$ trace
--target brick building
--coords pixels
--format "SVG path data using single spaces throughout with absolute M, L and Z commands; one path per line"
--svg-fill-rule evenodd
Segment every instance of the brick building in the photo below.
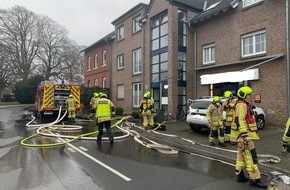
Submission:
M 204 6 L 205 10 L 189 20 L 190 26 L 189 31 L 194 38 L 192 42 L 190 43 L 195 63 L 193 68 L 187 71 L 194 73 L 195 81 L 189 88 L 194 88 L 193 93 L 188 96 L 217 95 L 222 96 L 225 90 L 230 90 L 235 94 L 239 87 L 243 85 L 251 86 L 254 92 L 261 97 L 261 102 L 254 104 L 263 108 L 266 113 L 266 120 L 268 124 L 275 124 L 284 125 L 288 117 L 287 92 L 288 74 L 287 69 L 286 34 L 285 1 L 260 0 L 250 1 L 243 1 L 223 0 Z
M 188 98 L 194 99 L 205 95 L 223 95 L 224 91 L 230 90 L 235 94 L 239 87 L 246 84 L 252 87 L 255 93 L 261 97 L 261 102 L 255 104 L 263 108 L 266 113 L 266 124 L 284 125 L 289 115 L 289 86 L 288 35 L 289 31 L 288 27 L 289 13 L 286 5 L 287 1 L 257 0 L 193 0 L 151 0 L 148 5 L 141 3 L 132 8 L 112 22 L 115 27 L 115 39 L 105 44 L 109 53 L 111 66 L 107 72 L 106 79 L 110 78 L 111 99 L 118 106 L 124 108 L 126 113 L 136 110 L 144 92 L 149 89 L 155 100 L 154 110 L 161 109 L 175 116 L 178 106 L 186 107 L 186 102 Z M 93 73 L 87 72 L 88 54 L 92 57 L 98 52 L 102 53 L 101 44 L 97 43 L 97 46 L 91 46 L 85 50 L 85 80 L 88 86 L 88 80 L 95 80 Z
M 143 47 L 143 31 L 140 24 L 144 14 L 147 8 L 147 5 L 143 3 L 140 3 L 113 21 L 111 22 L 115 27 L 115 31 L 116 35 L 112 55 L 112 73 L 111 80 L 112 84 L 111 93 L 111 99 L 117 107 L 121 107 L 126 111 L 124 112 L 130 113 L 134 108 L 138 108 L 141 100 L 143 91 L 142 86 L 143 86 L 144 68 L 143 70 L 144 60 L 142 55 Z
M 83 50 L 84 54 L 84 86 L 87 87 L 94 87 L 109 88 L 111 83 L 110 72 L 111 62 L 110 58 L 112 53 L 111 50 L 114 42 L 115 32 L 111 32 L 111 33 L 102 38 Z

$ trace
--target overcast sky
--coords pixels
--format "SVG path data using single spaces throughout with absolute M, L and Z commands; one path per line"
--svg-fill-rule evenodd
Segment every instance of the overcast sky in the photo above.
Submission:
M 20 5 L 35 13 L 45 15 L 49 17 L 65 27 L 69 32 L 69 37 L 73 40 L 79 45 L 84 45 L 88 46 L 92 44 L 101 38 L 108 34 L 114 30 L 114 28 L 111 22 L 136 5 L 141 2 L 148 4 L 150 0 L 0 0 L 0 8 L 3 9 L 10 8 L 14 5 Z

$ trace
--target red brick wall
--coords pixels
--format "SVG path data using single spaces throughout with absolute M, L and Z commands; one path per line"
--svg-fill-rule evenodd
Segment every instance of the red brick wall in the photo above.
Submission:
M 98 44 L 88 50 L 85 51 L 84 60 L 84 83 L 85 87 L 88 87 L 88 80 L 92 81 L 91 82 L 91 86 L 94 86 L 94 83 L 95 79 L 98 79 L 98 86 L 102 88 L 102 80 L 104 76 L 106 79 L 106 88 L 109 88 L 110 84 L 110 77 L 109 72 L 111 63 L 110 62 L 110 53 L 111 55 L 109 44 L 104 41 L 104 42 Z M 106 66 L 102 66 L 103 60 L 103 51 L 106 50 L 107 58 L 106 62 Z M 94 68 L 95 54 L 98 54 L 98 68 Z M 91 68 L 89 72 L 87 68 L 87 63 L 90 56 L 91 58 Z
M 279 54 L 286 55 L 285 22 L 285 1 L 276 1 L 264 0 L 261 4 L 245 9 L 240 5 L 237 9 L 227 11 L 197 24 L 194 27 L 197 33 L 197 67 L 202 68 L 202 46 L 209 43 L 215 43 L 216 53 L 215 65 L 230 63 L 242 60 L 247 60 L 241 58 L 241 36 L 245 34 L 261 30 L 266 30 L 266 56 L 271 56 Z M 258 66 L 259 70 L 259 80 L 255 81 L 251 81 L 251 86 L 255 93 L 261 94 L 262 102 L 256 105 L 263 108 L 266 113 L 266 123 L 273 125 L 284 125 L 288 118 L 287 107 L 287 88 L 286 58 L 284 58 L 272 61 Z M 197 96 L 205 95 L 209 95 L 209 85 L 200 85 L 200 75 L 233 71 L 243 69 L 257 63 L 256 61 L 251 63 L 241 63 L 234 66 L 222 67 L 214 69 L 205 69 L 198 72 L 197 83 Z

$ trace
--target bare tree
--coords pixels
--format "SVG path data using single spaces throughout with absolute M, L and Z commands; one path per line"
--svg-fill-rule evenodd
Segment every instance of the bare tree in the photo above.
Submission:
M 0 69 L 1 67 L 0 74 L 0 99 L 2 96 L 2 90 L 9 85 L 10 81 L 13 79 L 11 73 L 11 69 L 10 71 L 9 65 L 7 61 L 7 54 L 4 49 L 2 44 L 0 42 Z
M 38 26 L 41 45 L 39 50 L 37 56 L 40 61 L 40 71 L 43 76 L 47 80 L 51 77 L 56 77 L 60 75 L 62 71 L 62 64 L 65 60 L 64 51 L 64 49 L 67 43 L 67 35 L 68 33 L 66 29 L 53 20 L 45 16 L 43 16 L 40 21 Z
M 21 6 L 15 6 L 10 9 L 4 10 L 0 10 L 0 41 L 3 45 L 3 47 L 8 56 L 7 59 L 11 68 L 11 72 L 20 80 L 26 80 L 35 68 L 35 66 L 33 63 L 34 60 L 39 47 L 38 32 L 37 27 L 38 17 L 32 12 Z
M 65 79 L 72 82 L 76 82 L 80 84 L 84 83 L 83 82 L 83 55 L 84 54 L 80 53 L 81 49 L 82 48 L 74 43 L 75 42 L 70 41 L 70 43 L 68 43 L 65 49 L 65 60 L 63 64 L 63 69 L 62 71 L 64 78 Z

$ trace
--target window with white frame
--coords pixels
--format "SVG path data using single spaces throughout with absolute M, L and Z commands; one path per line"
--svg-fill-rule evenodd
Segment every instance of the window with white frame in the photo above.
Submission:
M 94 61 L 94 68 L 98 68 L 98 54 L 95 54 Z
M 133 83 L 133 107 L 137 107 L 141 106 L 139 105 L 142 97 L 141 90 L 141 83 Z
M 117 99 L 124 99 L 124 85 L 117 85 Z
M 243 0 L 243 7 L 246 7 L 254 4 L 260 2 L 264 0 Z
M 204 65 L 209 64 L 211 64 L 215 62 L 215 44 L 211 44 L 203 46 L 203 63 Z
M 102 79 L 102 88 L 106 88 L 106 78 L 104 76 Z
M 137 74 L 141 73 L 141 48 L 134 50 L 133 53 L 133 74 Z
M 102 66 L 106 66 L 107 57 L 106 52 L 106 50 L 104 50 L 103 53 L 102 62 L 103 60 L 102 65 Z
M 88 57 L 87 64 L 87 71 L 90 71 L 91 69 L 91 57 Z
M 91 80 L 88 80 L 87 83 L 87 87 L 91 87 Z
M 140 30 L 141 28 L 139 24 L 139 20 L 141 19 L 141 15 L 139 15 L 133 19 L 133 25 L 132 23 L 133 29 L 133 33 L 134 33 Z
M 245 35 L 244 34 L 241 38 L 242 52 L 242 57 L 246 57 L 249 56 L 262 54 L 266 53 L 266 33 L 263 29 L 263 31 L 256 32 Z
M 98 79 L 95 79 L 94 84 L 94 86 L 98 86 Z
M 124 55 L 122 54 L 123 55 L 118 55 L 117 58 L 117 69 L 121 69 L 124 68 Z
M 120 26 L 117 30 L 117 40 L 119 41 L 123 39 L 124 39 L 124 26 Z

